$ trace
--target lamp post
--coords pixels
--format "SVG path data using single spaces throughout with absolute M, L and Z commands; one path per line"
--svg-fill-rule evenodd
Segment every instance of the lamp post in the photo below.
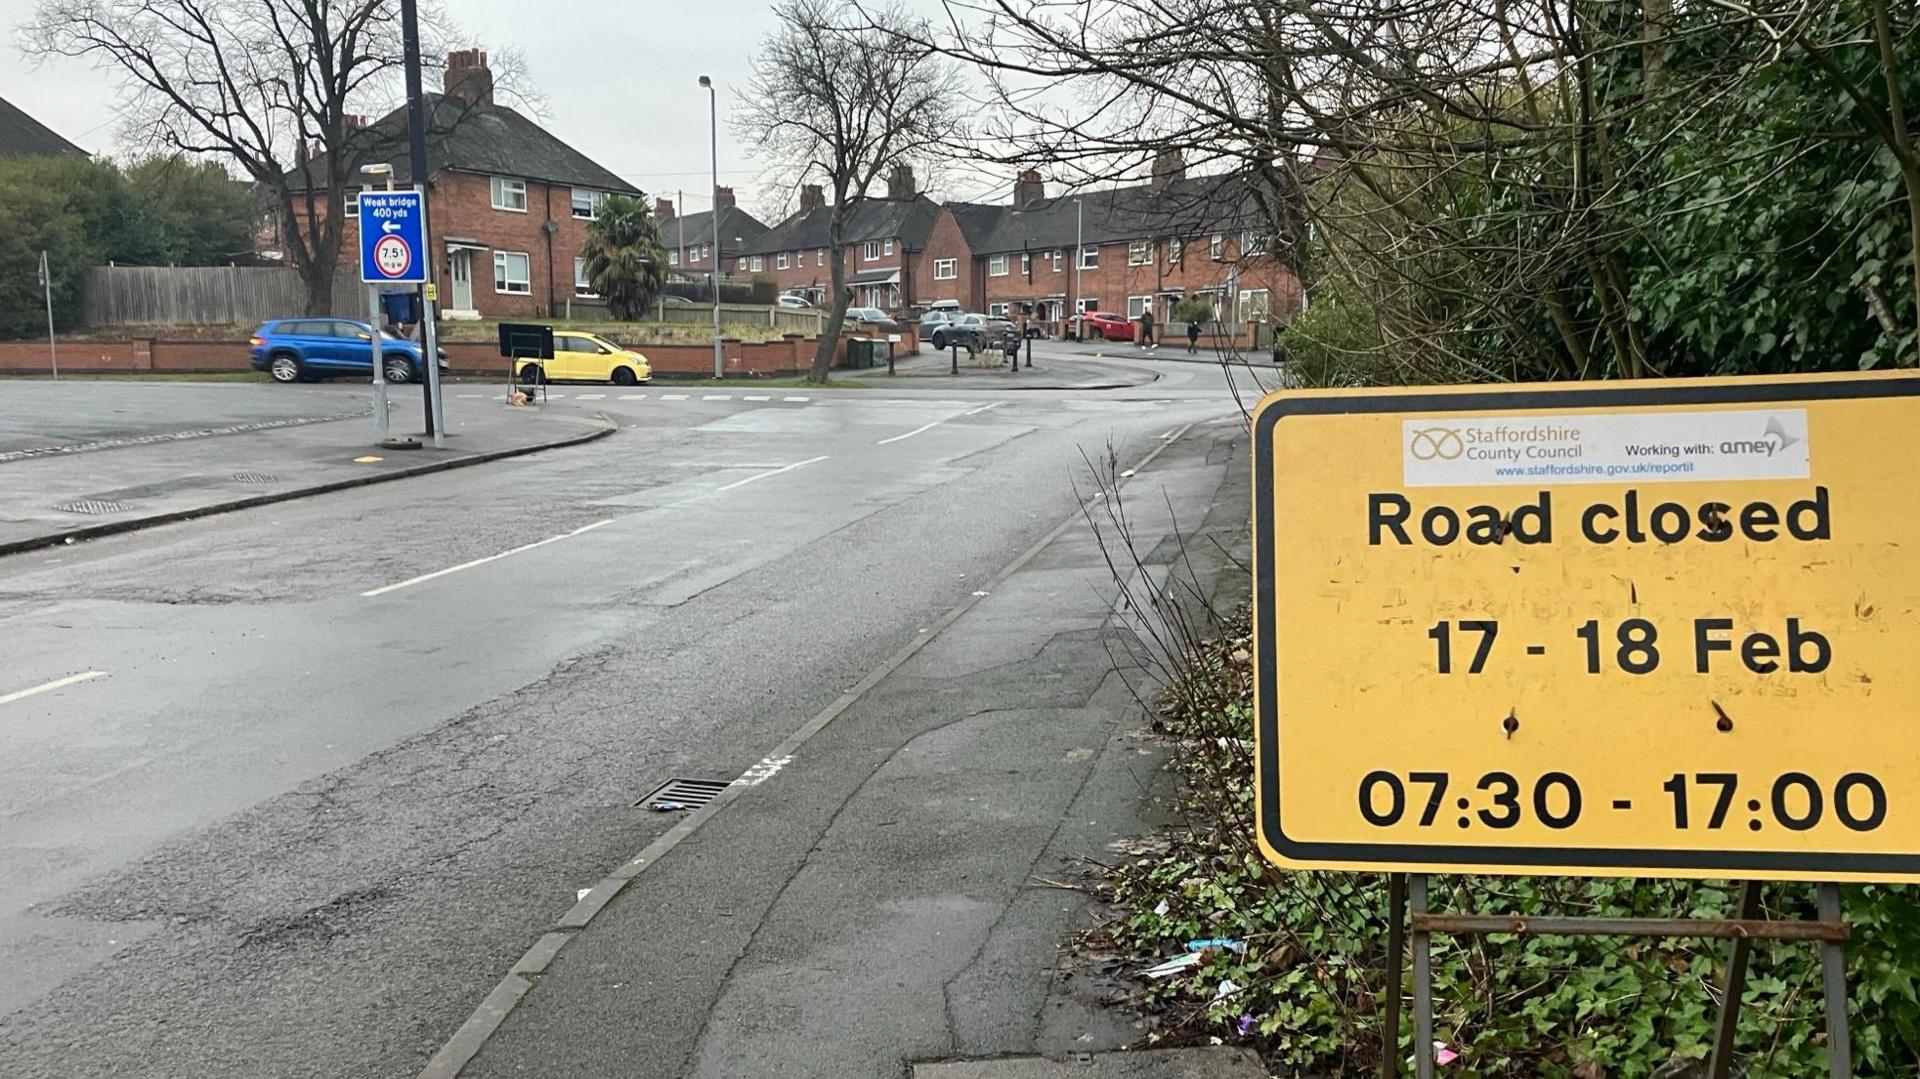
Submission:
M 711 188 L 712 198 L 713 258 L 711 275 L 714 363 L 714 379 L 724 379 L 723 347 L 721 337 L 720 295 L 718 291 L 721 254 L 720 241 L 720 224 L 721 208 L 718 203 L 717 144 L 717 93 L 709 76 L 699 75 L 699 85 L 709 90 L 710 106 L 710 137 L 712 180 Z

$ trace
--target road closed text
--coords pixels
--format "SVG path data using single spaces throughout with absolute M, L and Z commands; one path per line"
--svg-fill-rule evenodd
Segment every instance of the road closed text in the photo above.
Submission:
M 1531 499 L 1512 505 L 1421 503 L 1400 492 L 1374 492 L 1367 495 L 1367 535 L 1369 545 L 1433 546 L 1519 544 L 1549 544 L 1566 535 L 1594 545 L 1656 543 L 1673 544 L 1691 540 L 1717 544 L 1737 537 L 1763 543 L 1785 538 L 1807 542 L 1832 540 L 1829 489 L 1816 485 L 1805 498 L 1781 502 L 1712 499 L 1679 501 L 1654 500 L 1631 488 L 1618 500 L 1589 501 L 1569 514 L 1578 527 L 1557 530 L 1554 492 L 1542 489 Z

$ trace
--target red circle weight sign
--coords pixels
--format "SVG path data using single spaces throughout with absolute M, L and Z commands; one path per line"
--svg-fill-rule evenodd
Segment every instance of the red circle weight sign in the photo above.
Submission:
M 400 236 L 386 235 L 376 242 L 374 250 L 374 262 L 380 273 L 390 278 L 397 278 L 406 274 L 411 266 L 413 257 L 409 245 Z

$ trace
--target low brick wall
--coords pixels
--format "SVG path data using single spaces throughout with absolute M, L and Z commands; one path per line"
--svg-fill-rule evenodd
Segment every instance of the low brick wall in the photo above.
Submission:
M 61 341 L 58 348 L 61 372 L 80 374 L 158 372 L 197 373 L 244 371 L 251 368 L 246 339 L 228 341 L 137 339 L 123 341 Z M 803 373 L 811 366 L 816 340 L 795 334 L 773 342 L 744 342 L 723 338 L 726 372 L 731 375 L 780 376 Z M 711 375 L 713 351 L 710 345 L 640 345 L 657 374 L 671 377 Z M 454 374 L 503 376 L 508 364 L 493 343 L 443 343 Z M 0 342 L 0 372 L 45 373 L 51 370 L 49 346 L 45 341 L 31 342 Z M 895 353 L 904 357 L 920 347 L 911 329 L 904 329 Z M 845 365 L 846 337 L 842 339 L 833 365 Z

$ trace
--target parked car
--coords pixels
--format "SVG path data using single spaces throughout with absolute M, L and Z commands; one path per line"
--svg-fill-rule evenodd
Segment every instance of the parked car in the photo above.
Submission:
M 776 304 L 780 307 L 794 309 L 811 309 L 814 305 L 803 296 L 788 294 L 781 294 L 776 299 Z
M 529 359 L 518 361 L 515 370 L 516 381 L 524 385 L 533 385 L 553 381 L 611 382 L 617 385 L 629 386 L 651 381 L 650 362 L 640 353 L 623 347 L 591 333 L 575 331 L 556 331 L 554 335 L 554 355 L 551 360 Z
M 695 301 L 686 297 L 672 294 L 665 294 L 660 297 L 660 301 L 664 306 L 673 307 L 689 307 L 696 306 Z
M 286 383 L 335 377 L 372 375 L 372 327 L 367 323 L 332 316 L 272 320 L 259 325 L 249 337 L 251 367 L 268 373 L 277 382 Z M 402 383 L 424 377 L 420 345 L 382 332 L 382 369 L 387 382 Z M 442 350 L 437 357 L 441 371 L 447 368 L 446 354 Z
M 883 310 L 876 307 L 850 307 L 847 312 L 847 317 L 889 332 L 900 329 L 898 323 Z
M 953 308 L 937 307 L 924 312 L 920 316 L 918 322 L 918 335 L 923 340 L 931 340 L 936 331 L 952 322 L 960 312 Z
M 1082 321 L 1082 339 L 1097 337 L 1104 340 L 1132 342 L 1135 336 L 1134 323 L 1123 315 L 1111 312 L 1094 312 L 1084 315 Z
M 1019 332 L 1014 323 L 1005 318 L 975 313 L 959 314 L 952 322 L 935 328 L 930 342 L 936 350 L 955 345 L 977 352 L 998 346 L 1011 337 L 1017 337 Z

